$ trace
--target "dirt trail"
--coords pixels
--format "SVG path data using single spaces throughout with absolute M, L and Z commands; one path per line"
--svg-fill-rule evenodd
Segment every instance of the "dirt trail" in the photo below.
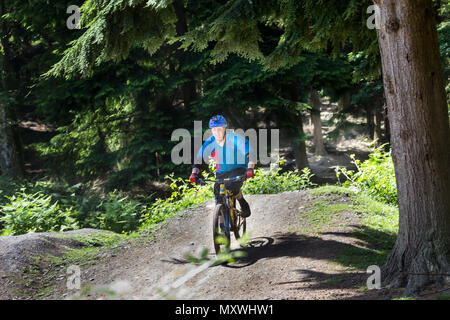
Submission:
M 50 265 L 37 266 L 20 252 L 45 253 L 57 254 L 69 248 L 79 248 L 84 245 L 76 241 L 60 240 L 42 235 L 25 235 L 12 239 L 2 239 L 10 248 L 12 242 L 19 247 L 26 243 L 27 250 L 7 249 L 9 260 L 0 259 L 0 299 L 163 299 L 167 298 L 186 299 L 386 299 L 383 292 L 364 292 L 361 288 L 365 286 L 368 275 L 363 271 L 354 273 L 334 262 L 343 249 L 358 246 L 358 240 L 352 237 L 351 231 L 359 225 L 359 217 L 353 212 L 341 212 L 333 227 L 323 230 L 319 234 L 304 232 L 311 227 L 311 221 L 304 217 L 319 197 L 312 195 L 310 191 L 296 191 L 270 195 L 245 195 L 253 211 L 246 230 L 250 232 L 250 242 L 248 247 L 242 249 L 232 235 L 232 249 L 244 251 L 247 256 L 232 264 L 209 267 L 195 265 L 185 260 L 186 253 L 196 256 L 202 248 L 208 247 L 210 260 L 215 258 L 212 237 L 212 214 L 214 202 L 210 201 L 196 208 L 183 211 L 145 240 L 126 242 L 114 248 L 100 250 L 97 261 L 81 265 L 81 291 L 67 289 L 67 265 L 54 268 Z M 329 153 L 328 158 L 310 156 L 311 167 L 314 173 L 323 177 L 327 174 L 334 176 L 334 165 L 344 165 L 349 163 L 348 152 Z M 8 276 L 10 265 L 20 266 L 33 264 L 31 274 L 16 272 L 13 277 Z M 80 230 L 73 233 L 92 232 L 96 230 Z
M 144 245 L 136 246 L 128 244 L 111 254 L 104 255 L 104 260 L 93 265 L 82 266 L 81 275 L 82 293 L 67 290 L 65 277 L 59 281 L 46 298 L 57 299 L 162 299 L 166 298 L 185 299 L 357 299 L 378 298 L 371 292 L 365 295 L 360 288 L 366 285 L 367 275 L 362 273 L 348 273 L 345 268 L 332 262 L 341 249 L 354 245 L 355 240 L 347 233 L 352 228 L 343 225 L 330 232 L 316 236 L 307 236 L 299 232 L 306 226 L 301 213 L 315 199 L 308 191 L 297 191 L 271 195 L 246 195 L 253 212 L 248 221 L 248 230 L 251 234 L 250 247 L 242 249 L 236 241 L 232 239 L 232 249 L 246 251 L 247 257 L 232 264 L 202 268 L 186 261 L 185 254 L 189 253 L 198 256 L 198 250 L 206 246 L 213 252 L 213 246 L 211 233 L 213 200 L 208 202 L 195 209 L 183 212 L 188 216 L 174 218 L 156 233 L 156 240 Z M 355 225 L 359 222 L 355 213 L 347 212 L 339 218 L 348 225 Z M 187 276 L 189 280 L 180 285 Z M 112 290 L 115 294 L 107 295 Z

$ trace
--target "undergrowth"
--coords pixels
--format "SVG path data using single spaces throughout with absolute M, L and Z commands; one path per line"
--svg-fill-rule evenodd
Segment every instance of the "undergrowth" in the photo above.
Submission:
M 72 186 L 62 183 L 56 183 L 48 181 L 18 182 L 4 179 L 0 179 L 0 235 L 16 235 L 34 232 L 64 231 L 85 228 L 92 228 L 113 231 L 117 233 L 129 234 L 141 230 L 151 228 L 180 211 L 200 204 L 214 198 L 212 185 L 193 185 L 188 181 L 181 178 L 175 178 L 173 174 L 165 177 L 170 183 L 171 193 L 170 197 L 164 199 L 160 198 L 155 200 L 152 195 L 132 197 L 122 191 L 114 191 L 104 195 L 97 195 L 89 184 L 77 184 Z M 280 166 L 273 166 L 270 170 L 256 169 L 254 178 L 248 180 L 244 183 L 243 190 L 244 194 L 268 194 L 309 188 L 314 185 L 309 181 L 312 175 L 308 168 L 301 172 L 297 171 L 280 173 Z M 212 173 L 215 172 L 211 164 Z M 209 177 L 205 171 L 204 176 Z
M 350 187 L 358 192 L 358 193 L 368 195 L 375 199 L 392 205 L 396 205 L 398 201 L 394 167 L 392 159 L 391 152 L 383 152 L 384 145 L 383 145 L 373 150 L 373 151 L 369 156 L 369 159 L 363 162 L 355 158 L 355 155 L 351 154 L 352 163 L 357 167 L 356 171 L 343 168 L 336 168 L 336 174 L 339 180 L 341 175 L 344 175 L 347 179 L 342 185 L 346 187 Z

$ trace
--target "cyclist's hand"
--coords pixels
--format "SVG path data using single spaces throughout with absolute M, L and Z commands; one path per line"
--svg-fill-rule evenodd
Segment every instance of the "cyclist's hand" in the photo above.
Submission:
M 246 175 L 246 178 L 249 179 L 253 177 L 254 177 L 254 170 L 252 168 L 248 168 Z
M 191 174 L 189 179 L 191 183 L 197 183 L 198 181 L 198 175 L 194 173 Z

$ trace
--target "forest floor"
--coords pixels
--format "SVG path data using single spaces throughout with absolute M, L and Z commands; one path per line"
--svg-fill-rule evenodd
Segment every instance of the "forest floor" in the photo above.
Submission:
M 131 239 L 116 241 L 113 233 L 86 229 L 57 234 L 31 234 L 0 238 L 0 255 L 4 258 L 0 263 L 0 299 L 189 299 L 288 300 L 292 299 L 323 300 L 357 299 L 364 300 L 399 299 L 403 289 L 369 289 L 367 269 L 370 265 L 380 265 L 384 260 L 395 239 L 395 234 L 371 227 L 365 220 L 370 213 L 370 203 L 366 205 L 346 188 L 327 186 L 310 190 L 286 192 L 272 195 L 246 195 L 252 209 L 252 214 L 248 221 L 248 240 L 242 248 L 236 240 L 232 239 L 231 254 L 242 256 L 227 264 L 214 265 L 215 258 L 211 233 L 213 201 L 209 201 L 197 207 L 182 211 L 166 221 L 156 230 L 144 232 Z M 448 291 L 437 295 L 433 288 L 416 299 L 448 298 Z M 74 268 L 79 270 L 80 287 L 74 286 L 76 273 Z M 201 263 L 193 263 L 192 257 L 202 257 Z M 201 251 L 207 248 L 208 254 L 202 256 Z
M 64 263 L 58 264 L 55 259 L 40 259 L 18 277 L 3 276 L 0 296 L 5 299 L 162 299 L 166 298 L 185 299 L 393 299 L 402 293 L 383 290 L 368 290 L 366 284 L 368 276 L 365 269 L 355 268 L 355 264 L 342 263 L 340 255 L 352 248 L 364 253 L 368 244 L 363 244 L 355 232 L 363 228 L 358 214 L 350 209 L 351 199 L 344 193 L 318 193 L 307 190 L 270 195 L 250 195 L 246 197 L 252 209 L 252 215 L 248 220 L 249 240 L 247 246 L 241 248 L 236 240 L 232 240 L 232 252 L 241 251 L 246 255 L 229 264 L 206 267 L 189 262 L 188 255 L 197 257 L 205 246 L 210 252 L 205 258 L 210 261 L 215 258 L 211 233 L 213 201 L 205 203 L 194 209 L 183 211 L 149 236 L 123 242 L 115 246 L 100 248 L 91 255 L 79 255 L 69 263 L 70 258 L 66 256 Z M 348 205 L 340 210 L 319 219 L 308 213 L 315 208 L 316 204 L 324 201 Z M 67 283 L 68 279 L 67 268 L 72 265 L 80 266 L 81 290 L 68 290 Z M 41 250 L 56 256 L 64 255 L 53 247 L 41 246 Z M 54 243 L 54 239 L 50 234 L 46 241 Z M 65 247 L 71 244 L 61 242 Z M 4 256 L 8 252 L 0 252 Z

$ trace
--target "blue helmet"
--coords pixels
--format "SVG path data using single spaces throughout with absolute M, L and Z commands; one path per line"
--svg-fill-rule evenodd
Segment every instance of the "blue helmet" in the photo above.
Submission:
M 225 118 L 221 115 L 216 115 L 211 118 L 209 122 L 209 128 L 218 127 L 227 127 L 227 123 Z

